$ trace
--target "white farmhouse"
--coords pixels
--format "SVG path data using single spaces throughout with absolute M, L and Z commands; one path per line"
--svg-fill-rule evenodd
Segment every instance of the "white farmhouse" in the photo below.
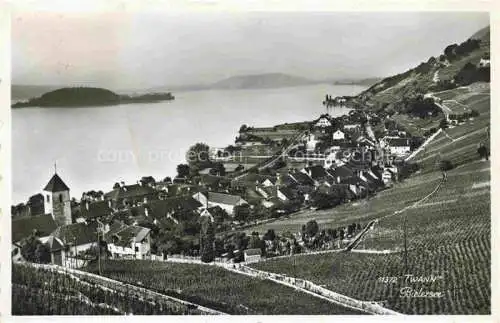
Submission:
M 332 124 L 330 120 L 328 119 L 326 115 L 322 115 L 316 122 L 314 125 L 315 128 L 327 128 L 332 126 Z
M 384 137 L 381 141 L 381 147 L 385 149 L 388 149 L 391 154 L 393 155 L 400 156 L 404 156 L 411 152 L 410 140 L 407 138 L 390 138 Z
M 490 65 L 490 59 L 488 58 L 481 58 L 478 64 L 479 67 L 489 67 Z
M 244 199 L 239 196 L 221 193 L 211 192 L 199 192 L 195 194 L 194 193 L 193 198 L 201 203 L 205 207 L 211 207 L 218 206 L 225 210 L 228 214 L 232 215 L 234 211 L 234 207 L 236 206 L 248 204 Z
M 131 226 L 117 223 L 106 233 L 106 239 L 108 242 L 108 249 L 111 253 L 113 258 L 143 259 L 150 254 L 151 244 L 150 229 L 138 226 Z
M 310 152 L 314 151 L 316 148 L 317 143 L 319 142 L 315 137 L 313 134 L 309 134 L 306 141 L 306 150 Z
M 244 261 L 247 263 L 259 262 L 261 259 L 262 252 L 261 249 L 255 248 L 253 249 L 246 249 L 244 252 Z
M 345 139 L 345 135 L 344 132 L 343 132 L 339 129 L 333 133 L 333 140 L 341 140 Z

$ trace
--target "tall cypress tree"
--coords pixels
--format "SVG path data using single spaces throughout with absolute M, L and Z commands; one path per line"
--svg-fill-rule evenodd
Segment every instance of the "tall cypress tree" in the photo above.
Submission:
M 215 259 L 215 232 L 212 223 L 208 220 L 206 224 L 202 226 L 201 237 L 200 246 L 201 244 L 201 260 L 206 263 L 211 262 Z

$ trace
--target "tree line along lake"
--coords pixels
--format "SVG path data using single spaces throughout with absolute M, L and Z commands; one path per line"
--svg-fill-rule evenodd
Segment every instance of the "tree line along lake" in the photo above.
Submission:
M 153 103 L 136 103 L 110 106 L 58 108 L 34 108 L 12 109 L 12 196 L 13 204 L 26 201 L 28 197 L 41 191 L 54 172 L 54 163 L 57 162 L 57 171 L 71 189 L 71 196 L 79 199 L 85 190 L 111 190 L 114 183 L 118 181 L 134 183 L 142 176 L 152 176 L 159 181 L 167 176 L 175 176 L 177 165 L 184 162 L 187 149 L 196 142 L 205 142 L 211 147 L 223 147 L 233 143 L 241 124 L 258 127 L 316 119 L 325 110 L 321 103 L 326 93 L 334 96 L 353 95 L 365 90 L 365 86 L 320 84 L 316 85 L 282 88 L 250 90 L 211 90 L 173 93 L 176 100 Z M 344 114 L 349 110 L 336 108 L 332 113 L 338 115 Z

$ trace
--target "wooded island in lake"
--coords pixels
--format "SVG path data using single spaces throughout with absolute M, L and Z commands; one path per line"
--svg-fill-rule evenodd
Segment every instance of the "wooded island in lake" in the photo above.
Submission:
M 170 92 L 162 93 L 150 93 L 136 96 L 120 95 L 104 88 L 82 87 L 69 87 L 55 90 L 44 94 L 39 97 L 22 102 L 18 102 L 12 105 L 13 108 L 32 107 L 66 107 L 89 106 L 101 106 L 134 103 L 150 103 L 169 100 L 174 100 L 175 98 Z

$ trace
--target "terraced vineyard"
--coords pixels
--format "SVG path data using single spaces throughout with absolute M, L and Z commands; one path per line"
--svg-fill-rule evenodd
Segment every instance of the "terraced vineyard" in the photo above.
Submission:
M 326 301 L 267 280 L 261 280 L 230 272 L 222 268 L 213 266 L 203 265 L 132 260 L 130 261 L 106 261 L 104 268 L 104 275 L 110 278 L 131 284 L 143 286 L 149 289 L 231 314 L 362 314 L 353 310 L 342 307 Z M 96 268 L 88 268 L 92 271 Z
M 423 119 L 417 117 L 413 118 L 407 115 L 403 114 L 393 116 L 393 118 L 398 124 L 403 125 L 406 130 L 413 136 L 423 136 L 425 132 L 432 128 L 436 128 L 439 127 L 440 120 L 442 119 L 442 116 L 438 117 Z
M 471 171 L 459 169 L 449 174 L 446 182 L 442 184 L 437 192 L 421 203 L 412 208 L 408 209 L 404 213 L 394 215 L 390 214 L 386 217 L 379 220 L 375 226 L 363 240 L 359 248 L 382 250 L 390 249 L 395 250 L 403 250 L 403 216 L 407 219 L 409 245 L 416 248 L 429 248 L 436 244 L 453 243 L 462 239 L 467 239 L 480 235 L 489 235 L 491 223 L 490 218 L 490 193 L 488 184 L 490 176 L 488 168 L 482 168 L 475 171 Z M 472 188 L 478 184 L 484 185 L 477 188 Z
M 163 315 L 202 314 L 196 308 L 189 308 L 181 304 L 175 304 L 171 302 L 166 302 L 159 298 L 151 298 L 144 294 L 138 295 L 131 292 L 106 287 L 97 282 L 54 270 L 33 267 L 26 265 L 14 264 L 12 272 L 12 315 L 126 315 L 130 314 Z
M 477 110 L 480 116 L 462 125 L 445 130 L 413 159 L 421 166 L 421 171 L 390 189 L 379 193 L 374 198 L 318 212 L 306 211 L 284 220 L 248 229 L 262 231 L 272 228 L 278 231 L 298 231 L 303 224 L 312 219 L 317 220 L 321 227 L 336 227 L 354 222 L 377 220 L 352 253 L 334 253 L 319 255 L 305 255 L 268 261 L 251 265 L 258 269 L 285 274 L 309 280 L 335 291 L 362 300 L 382 302 L 391 309 L 409 314 L 489 314 L 491 310 L 491 257 L 490 162 L 479 159 L 477 149 L 480 141 L 489 145 L 489 137 L 486 129 L 489 125 L 489 93 L 474 93 L 458 90 L 448 97 Z M 437 162 L 442 159 L 449 159 L 456 167 L 448 173 L 448 179 L 443 183 Z M 405 274 L 434 279 L 433 282 L 413 282 L 406 278 Z M 405 265 L 404 240 L 404 228 L 405 218 L 407 242 L 407 270 Z M 364 248 L 374 252 L 385 250 L 391 253 L 363 253 Z
M 400 251 L 392 254 L 369 254 L 349 253 L 303 256 L 287 259 L 274 260 L 253 265 L 259 269 L 299 277 L 324 285 L 331 290 L 364 300 L 383 301 L 391 309 L 410 314 L 487 314 L 490 310 L 490 225 L 489 162 L 476 162 L 456 169 L 450 172 L 447 180 L 436 193 L 420 204 L 400 215 L 393 215 L 393 210 L 410 205 L 432 192 L 440 182 L 439 173 L 433 172 L 415 176 L 393 189 L 384 192 L 363 207 L 351 207 L 351 213 L 339 221 L 349 222 L 353 217 L 360 217 L 364 208 L 368 217 L 375 215 L 379 217 L 387 216 L 379 221 L 357 248 L 361 249 L 392 250 Z M 407 216 L 408 238 L 408 273 L 418 276 L 444 275 L 433 284 L 409 284 L 412 288 L 443 293 L 441 298 L 406 298 L 401 296 L 401 288 L 405 287 L 403 248 L 403 215 Z M 399 277 L 395 283 L 383 283 L 381 277 Z M 392 206 L 378 209 L 378 202 Z M 335 223 L 338 213 L 333 213 L 331 222 Z M 372 208 L 379 211 L 370 214 Z
M 489 290 L 490 280 L 490 236 L 482 235 L 453 244 L 437 245 L 432 249 L 412 249 L 409 253 L 407 274 L 436 280 L 432 282 L 410 282 L 405 274 L 403 253 L 385 255 L 377 254 L 342 253 L 303 256 L 285 259 L 273 260 L 252 265 L 257 269 L 290 275 L 310 280 L 327 288 L 358 299 L 370 301 L 380 301 L 388 308 L 408 314 L 489 314 L 491 291 Z M 415 291 L 434 293 L 433 297 L 404 297 L 408 291 L 402 288 L 410 288 Z

